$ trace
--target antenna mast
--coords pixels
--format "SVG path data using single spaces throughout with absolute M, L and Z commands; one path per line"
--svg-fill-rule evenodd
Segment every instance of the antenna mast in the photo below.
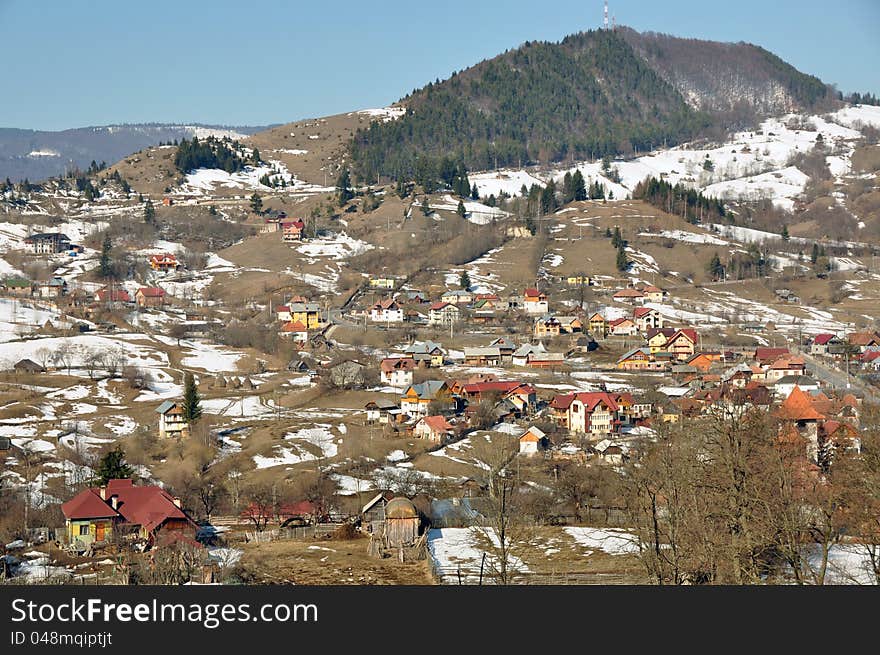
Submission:
M 605 0 L 604 5 L 604 29 L 607 30 L 609 29 L 608 5 L 608 4 L 607 0 Z

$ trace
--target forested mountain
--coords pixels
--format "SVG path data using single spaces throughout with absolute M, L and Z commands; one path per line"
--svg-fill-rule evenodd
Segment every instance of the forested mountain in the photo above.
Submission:
M 728 43 L 682 38 L 651 32 L 640 33 L 628 28 L 620 28 L 619 33 L 651 67 L 676 88 L 691 107 L 714 112 L 737 112 L 748 117 L 750 112 L 773 114 L 816 109 L 830 101 L 828 86 L 818 78 L 801 72 L 772 53 L 758 46 L 746 43 Z
M 445 155 L 461 160 L 469 169 L 556 162 L 571 157 L 583 159 L 639 151 L 686 141 L 728 122 L 736 108 L 740 122 L 746 115 L 813 106 L 826 99 L 827 87 L 819 80 L 801 73 L 765 50 L 746 44 L 723 44 L 640 34 L 628 29 L 590 31 L 570 36 L 557 43 L 530 42 L 414 92 L 400 101 L 408 110 L 400 120 L 374 123 L 356 134 L 351 145 L 356 172 L 364 178 L 418 176 L 420 168 L 437 166 L 436 159 Z M 745 98 L 747 102 L 736 104 L 735 98 Z

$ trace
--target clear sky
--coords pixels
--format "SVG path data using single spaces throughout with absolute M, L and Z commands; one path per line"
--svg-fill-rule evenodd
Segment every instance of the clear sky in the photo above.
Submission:
M 242 125 L 278 123 L 389 104 L 416 88 L 529 40 L 558 40 L 567 34 L 601 26 L 602 0 L 537 2 L 521 0 L 392 0 L 362 1 L 122 0 L 0 0 L 0 52 L 3 64 L 0 121 L 2 127 L 53 129 L 127 122 L 193 122 Z M 725 41 L 746 41 L 765 47 L 803 71 L 813 74 L 845 91 L 869 91 L 880 94 L 880 0 L 611 0 L 609 5 L 618 22 L 639 30 Z

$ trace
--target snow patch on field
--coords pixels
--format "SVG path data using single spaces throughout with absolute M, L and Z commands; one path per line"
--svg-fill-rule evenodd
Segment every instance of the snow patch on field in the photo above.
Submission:
M 595 550 L 599 549 L 613 555 L 632 554 L 639 552 L 639 546 L 637 537 L 623 530 L 610 528 L 572 527 L 565 527 L 564 531 L 583 547 Z

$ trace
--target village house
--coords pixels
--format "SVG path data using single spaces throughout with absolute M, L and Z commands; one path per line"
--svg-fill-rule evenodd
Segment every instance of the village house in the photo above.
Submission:
M 547 354 L 547 351 L 543 344 L 539 342 L 538 344 L 531 344 L 527 343 L 522 345 L 512 353 L 511 358 L 513 365 L 523 367 L 528 366 L 530 360 L 533 356 L 537 357 L 541 357 Z
M 523 294 L 522 306 L 526 313 L 542 315 L 548 313 L 549 309 L 548 299 L 546 295 L 535 288 L 526 288 Z
M 553 352 L 534 352 L 527 356 L 527 366 L 532 368 L 549 369 L 558 369 L 565 366 L 565 354 Z
M 155 411 L 159 416 L 158 434 L 160 438 L 185 437 L 189 435 L 189 426 L 187 420 L 185 419 L 182 405 L 173 401 L 167 400 L 159 405 Z
M 578 316 L 571 315 L 566 315 L 562 316 L 554 316 L 555 320 L 559 322 L 560 326 L 560 334 L 575 334 L 583 331 L 583 323 Z
M 556 416 L 564 414 L 565 418 L 559 425 L 575 433 L 588 434 L 595 437 L 618 433 L 620 424 L 618 413 L 619 407 L 617 402 L 613 395 L 607 392 L 584 392 L 579 393 L 559 395 L 554 398 L 551 405 Z
M 369 279 L 369 286 L 373 289 L 377 289 L 394 290 L 397 283 L 396 279 L 392 277 L 371 276 Z
M 664 348 L 665 351 L 671 353 L 675 359 L 682 361 L 686 361 L 694 355 L 697 347 L 698 337 L 696 330 L 689 328 L 683 328 L 677 330 L 673 336 L 669 338 Z
M 454 407 L 454 401 L 446 381 L 430 380 L 417 384 L 410 385 L 401 397 L 400 407 L 403 413 L 414 418 L 428 415 L 429 404 L 434 403 L 438 410 L 445 411 Z
M 676 329 L 672 328 L 649 328 L 644 334 L 648 346 L 652 355 L 664 350 L 671 337 L 676 334 Z
M 638 329 L 635 323 L 630 319 L 623 317 L 611 320 L 608 325 L 609 331 L 609 335 L 614 336 L 633 336 L 638 334 Z
M 829 333 L 824 333 L 814 336 L 810 343 L 810 354 L 815 355 L 828 355 L 829 345 L 833 343 L 843 343 L 843 340 L 839 339 L 836 335 Z
M 604 338 L 607 334 L 607 323 L 603 315 L 597 312 L 592 315 L 589 320 L 589 328 L 591 333 L 598 336 L 600 338 Z
M 569 286 L 574 287 L 585 286 L 589 286 L 592 284 L 590 276 L 585 275 L 572 275 L 565 277 L 565 283 Z
M 645 300 L 644 294 L 636 289 L 628 288 L 617 291 L 612 297 L 614 301 L 627 303 L 630 304 L 643 304 Z
M 165 298 L 166 294 L 164 290 L 158 287 L 142 287 L 136 292 L 135 297 L 137 305 L 142 308 L 151 308 L 160 307 L 165 304 Z
M 404 319 L 403 311 L 399 304 L 392 298 L 386 298 L 373 305 L 370 310 L 370 317 L 372 322 L 389 323 L 402 323 Z
M 158 253 L 150 256 L 149 259 L 149 263 L 152 270 L 165 273 L 177 270 L 180 265 L 175 255 L 167 253 Z
M 27 358 L 20 360 L 13 365 L 13 369 L 16 373 L 31 374 L 37 374 L 46 372 L 46 368 L 31 360 Z
M 288 321 L 282 325 L 279 335 L 286 338 L 291 339 L 294 343 L 303 344 L 308 343 L 308 331 L 305 325 L 300 321 Z
M 67 282 L 61 277 L 56 276 L 44 282 L 38 282 L 36 285 L 36 295 L 41 298 L 54 299 L 60 298 L 67 293 Z
M 324 324 L 321 309 L 319 304 L 314 302 L 308 302 L 303 298 L 299 297 L 299 299 L 292 300 L 288 305 L 278 307 L 277 312 L 280 320 L 285 320 L 283 317 L 286 315 L 286 321 L 301 322 L 308 330 L 313 330 L 320 329 Z
M 767 366 L 781 357 L 790 355 L 791 354 L 788 348 L 782 347 L 756 347 L 754 358 L 761 367 Z
M 529 384 L 517 381 L 506 381 L 488 380 L 479 382 L 470 382 L 461 386 L 460 393 L 470 404 L 478 404 L 485 401 L 508 401 L 515 412 L 521 415 L 529 415 L 534 412 L 537 406 L 537 390 Z
M 499 337 L 488 343 L 489 347 L 493 347 L 498 348 L 502 364 L 511 364 L 513 354 L 516 349 L 516 345 L 505 337 Z
M 461 311 L 457 305 L 444 301 L 440 302 L 434 303 L 429 307 L 428 321 L 429 325 L 448 325 L 460 321 L 461 317 Z
M 619 466 L 629 459 L 629 450 L 626 445 L 608 439 L 604 439 L 593 445 L 592 450 L 603 463 L 615 466 Z
M 363 387 L 366 379 L 366 364 L 351 358 L 346 358 L 331 363 L 326 366 L 323 374 L 332 386 L 338 388 L 354 389 Z
M 636 347 L 625 353 L 617 360 L 616 367 L 621 370 L 662 370 L 665 366 L 658 363 L 648 347 Z
M 33 287 L 31 282 L 23 278 L 14 277 L 5 279 L 2 286 L 4 294 L 6 295 L 18 297 L 30 297 L 33 292 Z
M 444 363 L 445 352 L 439 344 L 431 341 L 416 342 L 408 346 L 404 349 L 404 354 L 412 358 L 418 367 L 423 368 L 435 368 L 442 367 Z
M 61 506 L 65 521 L 66 542 L 77 546 L 77 550 L 86 550 L 94 545 L 102 545 L 110 541 L 111 537 L 123 537 L 127 534 L 137 540 L 143 540 L 152 545 L 167 538 L 182 537 L 194 543 L 198 526 L 182 509 L 180 499 L 172 496 L 159 486 L 135 486 L 131 479 L 111 479 L 105 486 L 86 488 Z
M 561 332 L 561 324 L 557 319 L 551 316 L 545 316 L 537 319 L 534 326 L 534 336 L 537 338 L 543 338 L 558 337 Z
M 801 376 L 806 374 L 806 366 L 805 362 L 802 358 L 794 356 L 789 356 L 785 357 L 781 357 L 770 364 L 766 369 L 766 381 L 773 382 L 783 377 L 795 375 L 796 376 Z
M 666 292 L 659 288 L 653 285 L 648 285 L 641 288 L 641 291 L 644 297 L 644 302 L 662 303 L 666 294 Z
M 857 347 L 860 352 L 865 352 L 868 348 L 880 345 L 880 338 L 875 332 L 855 332 L 847 335 L 847 340 L 850 345 L 854 347 Z
M 413 380 L 413 372 L 416 366 L 415 361 L 409 357 L 384 358 L 380 364 L 380 377 L 383 383 L 387 384 L 393 387 L 406 387 L 412 384 Z
M 435 415 L 431 416 L 425 416 L 418 420 L 413 430 L 413 436 L 436 443 L 441 443 L 451 434 L 454 428 L 443 415 Z
M 366 416 L 366 420 L 368 424 L 387 424 L 397 422 L 397 417 L 401 416 L 402 412 L 395 402 L 381 398 L 369 401 L 365 406 Z
M 280 221 L 281 235 L 282 241 L 287 242 L 292 242 L 301 241 L 304 233 L 305 225 L 302 219 Z
M 662 329 L 664 326 L 664 319 L 660 312 L 655 309 L 646 307 L 639 307 L 634 310 L 633 315 L 636 326 L 639 332 L 645 334 L 651 329 Z
M 71 241 L 69 237 L 62 233 L 52 232 L 54 233 L 36 233 L 29 236 L 24 239 L 24 243 L 32 247 L 34 254 L 56 254 L 70 249 Z
M 473 366 L 499 366 L 501 363 L 501 355 L 499 347 L 464 347 L 464 361 L 466 365 Z
M 519 454 L 529 457 L 537 455 L 546 449 L 549 443 L 549 440 L 543 431 L 536 427 L 532 426 L 519 438 Z
M 456 305 L 465 305 L 471 303 L 473 299 L 473 294 L 465 290 L 450 290 L 443 293 L 440 298 L 441 302 Z
M 95 292 L 95 298 L 98 303 L 121 304 L 125 304 L 133 302 L 130 295 L 125 289 L 110 288 L 105 287 Z
M 805 375 L 787 375 L 777 379 L 773 385 L 773 391 L 776 396 L 780 398 L 788 398 L 796 386 L 806 393 L 818 392 L 820 387 L 818 380 Z

